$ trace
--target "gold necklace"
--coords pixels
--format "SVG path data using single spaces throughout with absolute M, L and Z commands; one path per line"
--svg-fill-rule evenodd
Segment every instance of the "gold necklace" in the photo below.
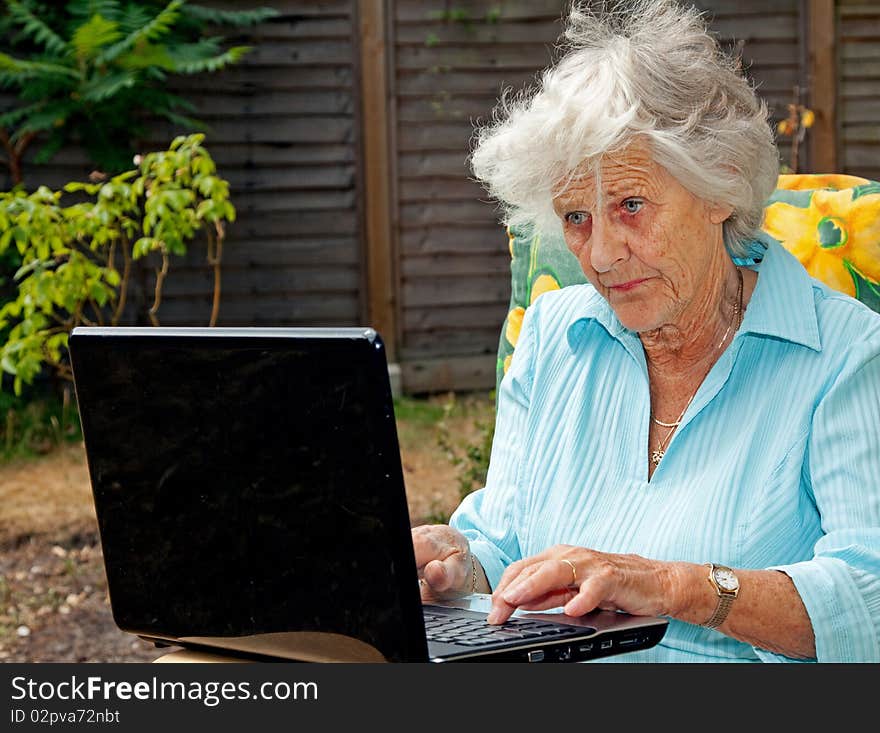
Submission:
M 699 389 L 699 384 L 675 422 L 667 423 L 661 421 L 652 415 L 652 421 L 660 426 L 669 428 L 667 433 L 652 452 L 650 458 L 653 465 L 657 467 L 665 454 L 665 445 L 680 424 L 683 417 Z M 738 281 L 738 287 L 737 302 L 734 308 L 733 316 L 722 338 L 716 347 L 715 351 L 720 350 L 729 335 L 734 322 L 737 321 L 737 329 L 741 325 L 743 317 L 742 313 L 743 295 L 743 277 L 741 272 L 737 267 Z

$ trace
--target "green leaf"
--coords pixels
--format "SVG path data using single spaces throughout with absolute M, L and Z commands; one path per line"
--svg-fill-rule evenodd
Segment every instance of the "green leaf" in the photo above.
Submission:
M 30 37 L 49 52 L 56 55 L 64 55 L 67 50 L 67 43 L 49 26 L 42 20 L 31 12 L 29 8 L 16 0 L 5 0 L 10 16 L 22 27 L 23 35 Z
M 216 72 L 232 64 L 236 63 L 247 53 L 253 49 L 248 46 L 237 46 L 230 49 L 224 53 L 211 57 L 188 62 L 177 61 L 177 71 L 188 74 L 195 74 L 207 72 Z
M 81 89 L 82 99 L 92 102 L 101 102 L 114 96 L 123 90 L 133 88 L 137 83 L 137 76 L 127 69 L 109 74 L 92 76 Z
M 860 301 L 876 312 L 880 313 L 880 284 L 869 279 L 858 270 L 848 260 L 844 260 L 844 265 L 853 279 L 855 290 L 855 297 Z
M 72 79 L 79 79 L 79 74 L 75 71 L 62 65 L 45 62 L 29 61 L 14 58 L 4 53 L 0 53 L 0 69 L 11 73 L 15 83 L 23 83 L 36 76 L 58 77 Z
M 13 127 L 24 118 L 37 111 L 44 106 L 45 102 L 39 102 L 35 104 L 11 110 L 0 115 L 0 127 L 9 128 Z
M 84 192 L 90 195 L 95 195 L 101 187 L 101 184 L 96 184 L 81 182 L 70 182 L 63 187 L 64 192 Z
M 4 372 L 13 375 L 17 373 L 16 367 L 8 353 L 3 353 L 2 358 L 0 358 L 0 366 Z
M 176 64 L 167 47 L 160 45 L 147 44 L 139 44 L 137 49 L 126 53 L 118 57 L 116 62 L 118 66 L 125 69 L 138 71 L 156 67 L 169 71 L 176 71 Z
M 0 253 L 5 252 L 8 248 L 12 238 L 13 232 L 12 230 L 7 228 L 0 235 Z
M 41 104 L 41 109 L 37 109 L 30 113 L 27 119 L 23 122 L 14 136 L 13 140 L 17 139 L 30 132 L 38 132 L 51 129 L 63 123 L 66 116 L 66 105 L 62 104 Z
M 106 288 L 105 289 L 100 282 L 94 281 L 89 284 L 89 293 L 91 298 L 100 306 L 105 306 L 109 298 L 109 294 Z
M 179 14 L 179 10 L 186 0 L 173 0 L 149 22 L 128 34 L 125 38 L 108 49 L 96 59 L 96 64 L 105 64 L 111 62 L 119 56 L 127 52 L 140 43 L 148 41 L 154 41 L 169 33 Z
M 95 14 L 90 20 L 77 28 L 73 35 L 71 42 L 77 57 L 82 60 L 89 60 L 94 59 L 101 49 L 119 40 L 122 36 L 118 23 L 114 21 L 106 19 L 99 14 Z
M 135 242 L 133 246 L 132 255 L 133 259 L 137 260 L 148 255 L 154 247 L 155 240 L 150 237 L 142 237 Z
M 852 199 L 854 200 L 865 195 L 880 193 L 880 182 L 871 181 L 871 182 L 853 187 Z

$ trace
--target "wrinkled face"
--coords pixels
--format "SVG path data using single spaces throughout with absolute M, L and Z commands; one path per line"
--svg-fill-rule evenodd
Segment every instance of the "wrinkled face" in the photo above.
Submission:
M 593 172 L 573 181 L 554 196 L 554 207 L 562 222 L 565 241 L 580 263 L 588 279 L 606 299 L 623 325 L 636 332 L 652 331 L 667 324 L 686 328 L 699 321 L 701 311 L 710 306 L 713 278 L 723 277 L 725 253 L 722 236 L 722 223 L 730 214 L 730 208 L 713 206 L 694 196 L 662 167 L 653 161 L 646 147 L 634 144 L 622 152 L 603 159 L 598 176 Z

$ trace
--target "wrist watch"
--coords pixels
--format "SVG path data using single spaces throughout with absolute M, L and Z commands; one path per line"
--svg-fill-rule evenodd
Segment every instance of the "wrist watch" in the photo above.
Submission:
M 718 603 L 713 614 L 702 626 L 713 629 L 721 625 L 727 616 L 739 591 L 739 581 L 734 571 L 728 567 L 711 563 L 705 563 L 709 568 L 708 581 L 718 595 Z

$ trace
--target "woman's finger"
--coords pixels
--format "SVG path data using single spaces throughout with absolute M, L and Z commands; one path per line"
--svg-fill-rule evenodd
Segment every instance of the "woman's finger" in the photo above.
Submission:
M 492 601 L 492 607 L 486 619 L 488 624 L 502 624 L 507 621 L 516 609 L 516 606 L 508 604 L 501 599 L 493 596 Z
M 544 610 L 564 605 L 577 593 L 567 587 L 572 572 L 568 563 L 563 563 L 556 559 L 544 559 L 527 565 L 510 580 L 506 588 L 499 586 L 492 597 L 493 608 L 486 620 L 490 623 L 495 624 L 504 623 L 518 607 L 524 610 Z
M 493 595 L 502 593 L 507 586 L 511 584 L 528 565 L 528 560 L 522 560 L 512 563 L 505 569 L 498 583 L 494 588 Z
M 571 599 L 564 604 L 563 611 L 567 616 L 578 617 L 596 609 L 602 600 L 604 594 L 602 587 L 602 583 L 594 579 L 587 579 L 582 582 L 577 592 L 572 595 Z
M 577 596 L 577 591 L 570 589 L 558 589 L 550 592 L 541 597 L 519 605 L 518 608 L 525 611 L 541 611 L 564 606 Z
M 494 590 L 493 595 L 503 595 L 506 590 L 511 586 L 516 584 L 531 576 L 540 568 L 541 560 L 536 556 L 510 564 L 505 571 L 500 581 Z
M 417 568 L 421 570 L 427 563 L 442 556 L 448 555 L 452 547 L 451 537 L 442 525 L 422 525 L 412 529 L 412 540 Z
M 530 573 L 523 573 L 500 594 L 503 600 L 509 604 L 519 606 L 536 600 L 554 591 L 568 588 L 573 582 L 574 576 L 573 563 L 556 559 L 547 559 L 533 566 Z
M 448 558 L 445 560 L 433 560 L 425 565 L 423 575 L 427 583 L 435 590 L 439 592 L 447 592 L 459 583 L 457 576 L 461 573 L 456 573 L 454 567 L 450 567 L 454 560 Z

